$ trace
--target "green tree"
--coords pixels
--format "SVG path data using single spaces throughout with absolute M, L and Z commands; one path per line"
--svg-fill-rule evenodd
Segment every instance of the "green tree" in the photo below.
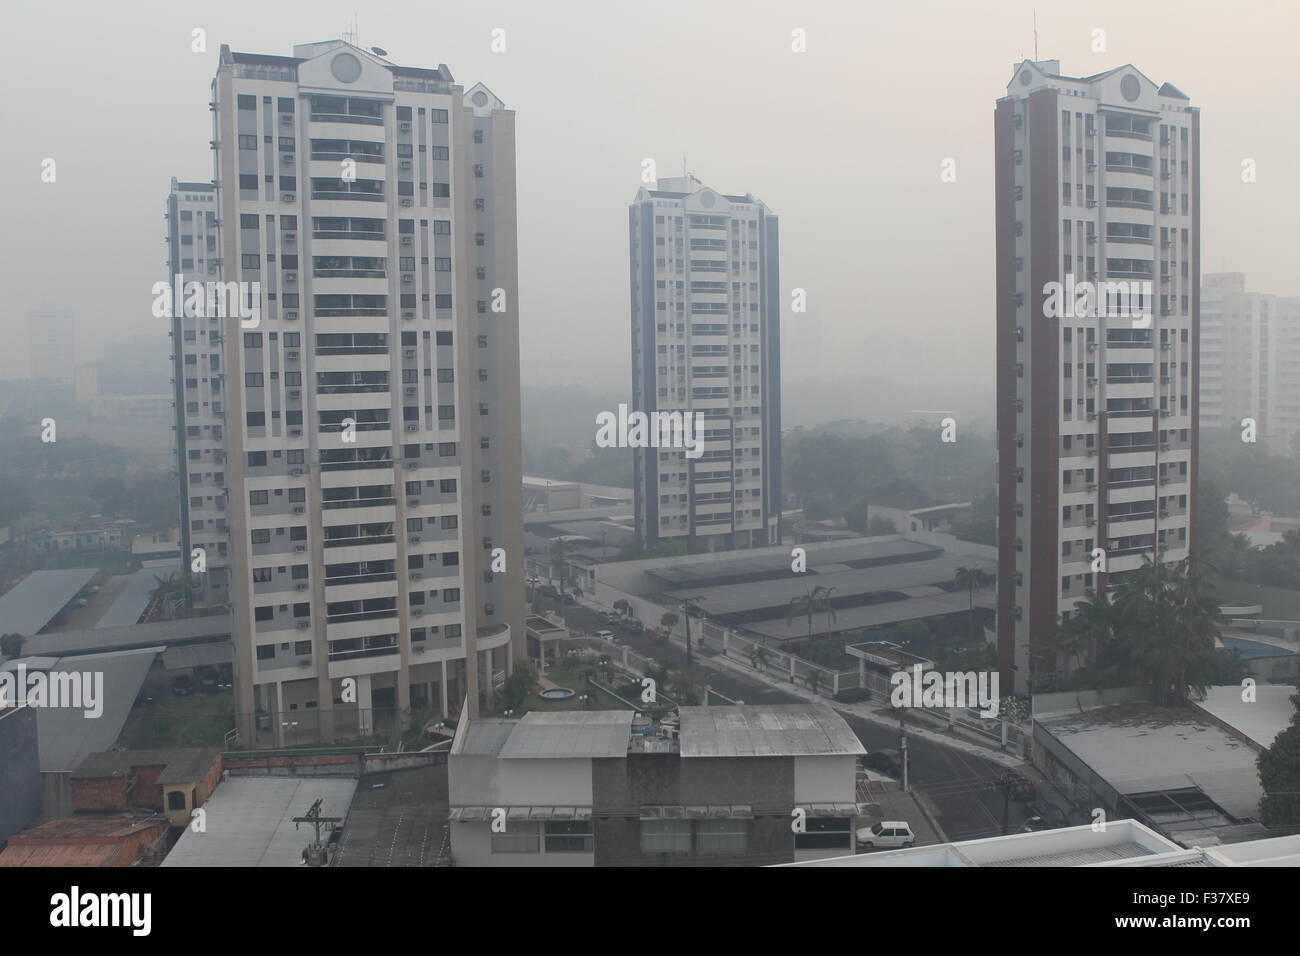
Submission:
M 668 690 L 671 696 L 681 705 L 693 706 L 703 703 L 703 689 L 705 684 L 704 673 L 698 668 L 687 669 L 683 668 L 672 672 L 668 682 Z
M 679 622 L 680 618 L 676 613 L 670 611 L 665 613 L 661 616 L 660 623 L 669 635 L 673 629 Z
M 1292 695 L 1291 700 L 1296 709 L 1291 718 L 1290 725 L 1275 737 L 1273 743 L 1257 757 L 1257 767 L 1261 788 L 1265 792 L 1260 804 L 1261 817 L 1264 824 L 1274 827 L 1300 827 L 1300 683 L 1297 683 L 1297 695 Z
M 537 679 L 537 670 L 531 661 L 523 661 L 515 664 L 514 668 L 503 684 L 502 691 L 502 710 L 520 711 L 527 700 Z

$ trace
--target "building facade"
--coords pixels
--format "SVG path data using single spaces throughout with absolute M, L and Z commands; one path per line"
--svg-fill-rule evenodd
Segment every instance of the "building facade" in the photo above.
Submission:
M 1200 366 L 1201 427 L 1206 430 L 1243 430 L 1247 419 L 1254 423 L 1256 440 L 1267 443 L 1275 454 L 1290 455 L 1300 426 L 1300 297 L 1286 297 L 1247 290 L 1244 273 L 1208 273 L 1203 279 Z
M 1083 78 L 1061 76 L 1059 60 L 1021 62 L 995 112 L 996 190 L 999 551 L 998 645 L 1002 684 L 1019 692 L 1064 664 L 1042 647 L 1087 590 L 1113 587 L 1150 558 L 1176 562 L 1193 551 L 1196 502 L 1200 225 L 1199 113 L 1171 83 L 1157 86 L 1131 65 Z
M 682 413 L 703 424 L 695 448 L 634 447 L 634 486 L 637 533 L 649 548 L 662 541 L 682 541 L 692 550 L 726 550 L 779 543 L 781 502 L 779 229 L 777 217 L 755 196 L 723 195 L 691 178 L 658 180 L 655 188 L 642 187 L 630 208 L 630 248 L 633 410 L 648 415 Z
M 43 306 L 28 312 L 28 362 L 26 379 L 69 387 L 74 384 L 76 360 L 75 318 L 72 312 L 49 306 Z
M 180 550 L 185 568 L 190 566 L 193 549 L 202 548 L 201 560 L 207 571 L 189 575 L 194 603 L 200 606 L 220 606 L 230 601 L 230 549 L 228 519 L 223 334 L 220 319 L 175 308 L 174 284 L 215 281 L 219 278 L 219 261 L 216 191 L 212 183 L 182 182 L 173 177 L 167 200 L 168 254 L 165 294 L 169 294 L 172 371 L 172 406 L 174 441 L 174 468 L 180 484 Z
M 413 715 L 475 712 L 523 649 L 523 589 L 514 137 L 514 115 L 483 85 L 464 89 L 447 70 L 399 67 L 379 55 L 340 40 L 296 46 L 292 58 L 222 51 L 212 95 L 220 277 L 262 305 L 260 315 L 228 314 L 216 321 L 223 344 L 224 404 L 237 709 L 240 735 L 269 743 L 336 739 L 388 730 Z

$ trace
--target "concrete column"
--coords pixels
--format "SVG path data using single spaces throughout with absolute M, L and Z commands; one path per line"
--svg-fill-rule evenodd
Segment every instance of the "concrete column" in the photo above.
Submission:
M 445 659 L 441 663 L 441 671 L 440 692 L 442 713 L 444 718 L 449 715 L 448 708 L 448 688 L 447 663 Z
M 838 671 L 834 672 L 833 671 L 832 688 L 833 695 L 838 695 L 839 691 L 839 680 L 840 676 Z
M 866 685 L 865 664 L 865 660 L 859 657 L 858 663 L 859 686 L 865 689 Z
M 283 699 L 283 683 L 277 680 L 275 684 L 276 694 L 276 701 L 275 712 L 273 716 L 273 724 L 275 728 L 277 744 L 280 747 L 284 747 L 285 743 L 284 737 L 285 731 L 283 724 L 284 704 Z
M 792 683 L 795 681 L 796 671 L 795 659 L 793 655 L 787 655 L 789 666 L 789 678 Z
M 730 631 L 723 629 L 722 634 L 722 653 L 725 658 L 728 655 Z
M 357 692 L 358 724 L 358 733 L 363 736 L 373 731 L 372 694 L 371 677 L 367 673 L 356 676 Z

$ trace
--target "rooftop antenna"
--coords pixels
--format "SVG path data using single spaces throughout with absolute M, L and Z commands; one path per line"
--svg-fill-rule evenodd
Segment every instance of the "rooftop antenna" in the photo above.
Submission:
M 1036 63 L 1039 57 L 1038 50 L 1038 35 L 1036 25 L 1036 7 L 1033 11 L 1033 25 L 1034 47 L 1034 59 Z

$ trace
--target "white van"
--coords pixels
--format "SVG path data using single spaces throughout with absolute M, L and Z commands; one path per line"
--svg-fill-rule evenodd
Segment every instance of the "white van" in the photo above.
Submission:
M 857 842 L 859 849 L 885 849 L 908 848 L 915 844 L 916 838 L 908 823 L 904 821 L 880 821 L 869 827 L 862 827 L 857 830 Z

